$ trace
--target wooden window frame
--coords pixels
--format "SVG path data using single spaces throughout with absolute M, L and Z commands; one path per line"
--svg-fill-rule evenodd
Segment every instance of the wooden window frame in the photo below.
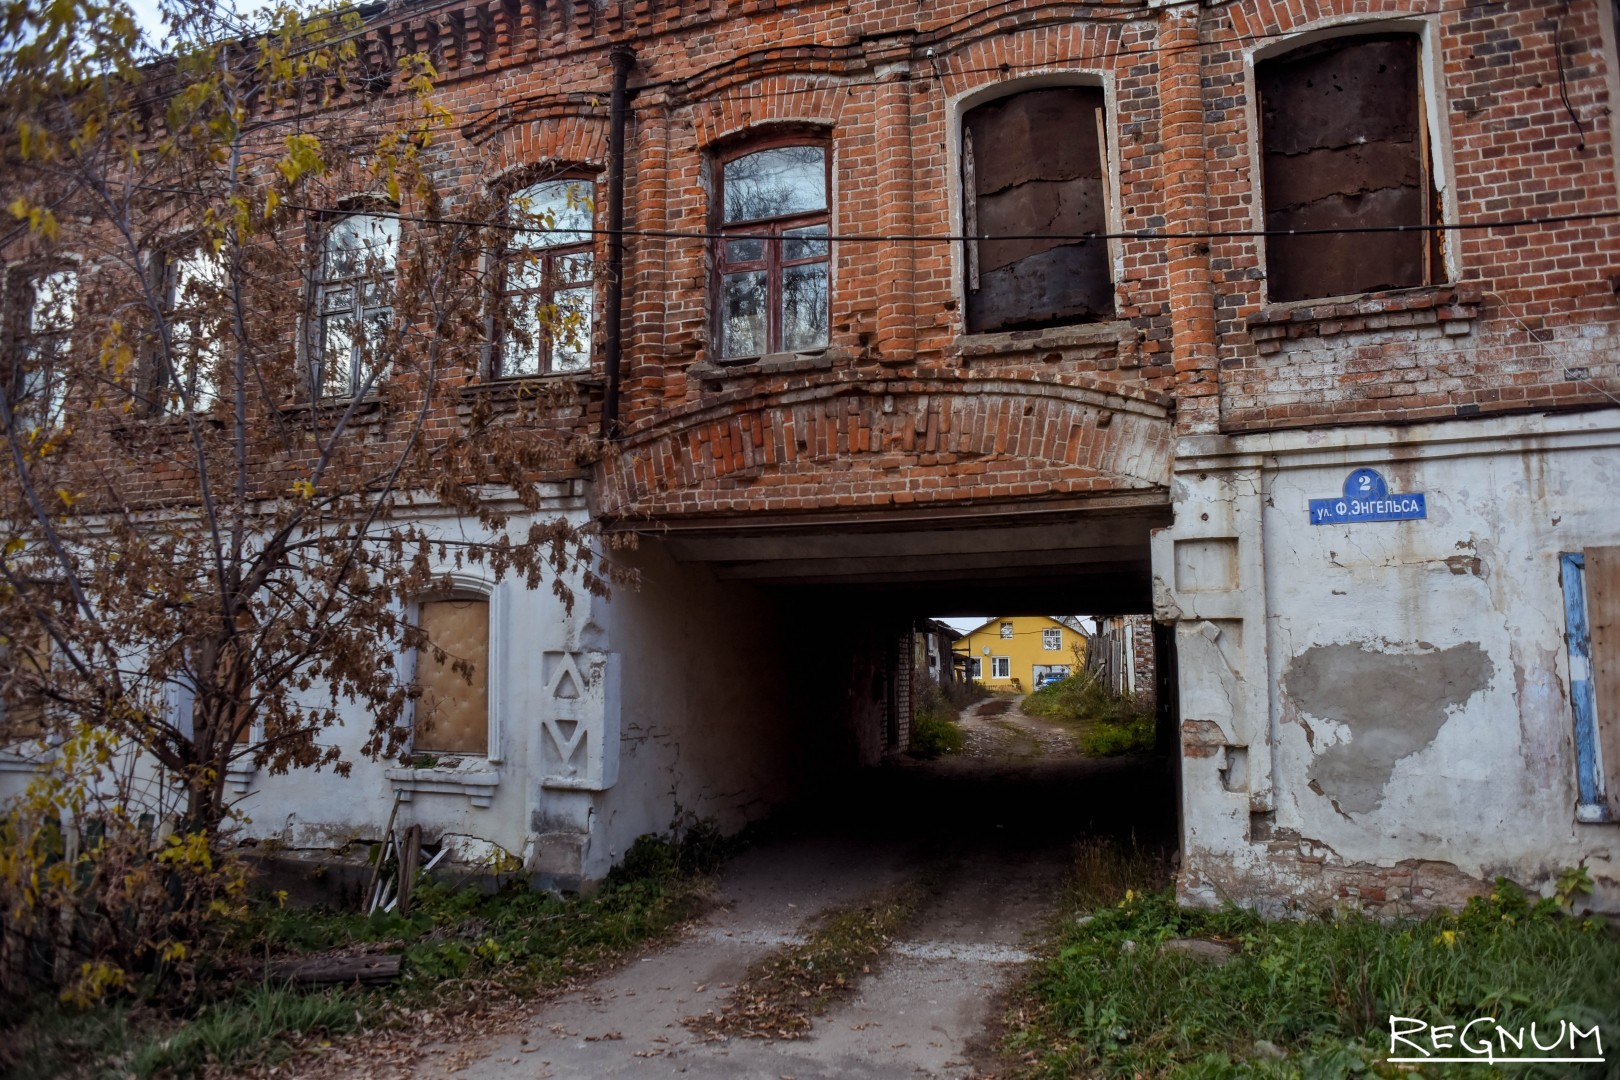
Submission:
M 82 276 L 77 262 L 56 260 L 18 264 L 7 268 L 4 282 L 5 370 L 0 386 L 11 405 L 12 414 L 31 428 L 55 427 L 63 417 L 66 393 L 61 373 L 56 370 L 55 361 L 70 354 L 82 311 Z M 66 273 L 73 282 L 68 324 L 64 327 L 41 331 L 32 326 L 38 302 L 38 286 L 46 277 Z M 38 388 L 30 384 L 39 369 L 44 371 L 44 421 L 32 411 L 31 403 Z M 53 342 L 50 352 L 52 363 L 37 369 L 31 358 L 39 342 Z
M 1010 656 L 991 656 L 991 679 L 1011 679 Z
M 1565 612 L 1577 800 L 1574 816 L 1579 823 L 1620 823 L 1620 715 L 1612 715 L 1620 704 L 1620 588 L 1592 590 L 1589 568 L 1620 586 L 1620 548 L 1608 547 L 1560 553 L 1560 573 Z
M 315 400 L 335 401 L 352 400 L 364 384 L 369 382 L 373 392 L 384 375 L 381 364 L 374 376 L 361 370 L 367 343 L 365 330 L 370 316 L 383 315 L 390 327 L 394 318 L 395 287 L 401 246 L 400 225 L 397 208 L 387 203 L 368 199 L 316 214 L 313 222 L 319 248 L 311 289 L 308 373 L 311 394 Z M 346 276 L 328 276 L 328 259 L 335 226 L 344 220 L 371 217 L 395 222 L 388 273 L 376 276 L 366 271 Z M 342 392 L 325 392 L 327 319 L 340 312 L 328 309 L 327 292 L 346 288 L 355 290 L 356 299 L 349 307 L 356 329 L 350 345 L 347 376 Z M 360 290 L 368 286 L 386 289 L 385 302 L 363 302 Z M 382 343 L 370 343 L 374 351 Z
M 190 348 L 194 354 L 185 369 L 189 381 L 193 382 L 190 413 L 205 413 L 211 411 L 219 400 L 219 370 L 214 371 L 214 389 L 206 401 L 195 390 L 206 382 L 197 373 L 197 361 L 205 351 L 216 351 L 221 343 L 216 339 L 207 341 L 199 348 L 193 340 L 184 345 L 175 338 L 171 329 L 168 358 L 158 349 L 153 352 L 151 370 L 144 381 L 153 415 L 183 417 L 188 411 L 183 398 L 171 392 L 178 374 L 174 369 L 174 362 L 181 359 L 181 349 Z M 179 293 L 181 268 L 192 256 L 203 252 L 203 241 L 193 240 L 167 245 L 154 255 L 161 263 L 161 299 L 164 319 L 173 324 L 180 301 Z M 194 337 L 203 332 L 199 321 L 193 318 L 189 333 Z M 219 259 L 220 286 L 228 286 L 223 261 Z M 217 367 L 222 361 L 216 356 L 213 361 Z
M 1063 646 L 1062 641 L 1063 630 L 1056 628 L 1044 628 L 1042 632 L 1042 645 L 1043 651 L 1062 651 Z M 1056 641 L 1055 645 L 1050 643 L 1055 635 Z
M 490 320 L 488 378 L 495 381 L 557 375 L 588 375 L 595 367 L 596 336 L 594 322 L 598 313 L 595 280 L 597 261 L 595 232 L 585 241 L 530 249 L 524 256 L 540 261 L 540 285 L 535 288 L 508 288 L 509 268 L 517 253 L 512 242 L 520 230 L 504 229 L 502 242 L 493 254 L 493 312 Z M 557 293 L 577 290 L 589 285 L 591 291 L 585 347 L 586 362 L 582 367 L 558 368 L 556 362 L 557 341 L 547 332 L 536 344 L 539 362 L 537 372 L 506 372 L 506 313 L 513 297 L 538 295 L 544 307 L 555 307 Z M 576 183 L 590 186 L 592 230 L 596 228 L 597 173 L 571 169 L 558 176 L 530 177 L 506 185 L 502 198 L 503 221 L 510 222 L 511 200 L 529 188 L 547 183 Z M 561 261 L 581 255 L 590 257 L 586 277 L 564 280 L 557 267 Z
M 831 234 L 834 205 L 832 140 L 826 133 L 812 134 L 801 133 L 749 140 L 714 158 L 712 177 L 711 233 L 716 234 L 711 281 L 713 339 L 716 358 L 725 363 L 740 363 L 785 351 L 782 342 L 781 311 L 783 270 L 792 267 L 821 264 L 826 265 L 828 340 L 819 345 L 793 352 L 820 352 L 829 346 L 832 297 L 832 243 L 826 240 L 824 253 L 814 257 L 784 260 L 780 251 L 785 233 L 822 224 Z M 726 165 L 765 151 L 794 146 L 819 147 L 823 153 L 825 207 L 816 211 L 726 223 L 724 176 Z M 763 271 L 766 279 L 765 330 L 766 347 L 759 353 L 731 353 L 727 344 L 724 281 L 729 274 Z M 731 239 L 761 238 L 765 257 L 755 260 L 730 260 Z

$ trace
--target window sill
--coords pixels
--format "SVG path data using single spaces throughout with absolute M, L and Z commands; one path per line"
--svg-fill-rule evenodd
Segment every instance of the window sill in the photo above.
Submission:
M 1076 358 L 1075 354 L 1090 355 L 1119 354 L 1133 330 L 1127 320 L 1108 319 L 1099 321 L 1035 329 L 958 334 L 953 340 L 948 351 L 966 363 L 989 360 L 1024 359 L 1037 356 L 1044 361 L 1056 362 Z
M 708 382 L 719 382 L 757 376 L 801 373 L 833 369 L 836 363 L 849 359 L 848 351 L 828 347 L 820 350 L 801 352 L 785 352 L 699 363 L 688 368 L 688 377 Z
M 1440 326 L 1447 337 L 1469 335 L 1479 315 L 1483 296 L 1476 285 L 1441 285 L 1267 305 L 1245 320 L 1260 354 L 1278 353 L 1286 340 L 1307 337 L 1323 337 L 1423 326 Z
M 491 808 L 500 773 L 484 759 L 465 759 L 457 764 L 447 764 L 421 768 L 399 767 L 387 769 L 385 774 L 400 802 L 411 802 L 417 794 L 448 794 L 465 796 L 473 807 Z
M 593 369 L 574 372 L 553 372 L 544 374 L 485 379 L 463 383 L 454 391 L 464 403 L 482 399 L 496 401 L 516 401 L 552 397 L 567 391 L 594 388 L 603 385 L 601 376 Z
M 380 412 L 383 403 L 381 395 L 374 393 L 360 399 L 331 397 L 327 398 L 290 400 L 280 405 L 280 412 L 284 415 L 313 412 L 319 420 L 335 418 L 353 407 L 355 420 Z

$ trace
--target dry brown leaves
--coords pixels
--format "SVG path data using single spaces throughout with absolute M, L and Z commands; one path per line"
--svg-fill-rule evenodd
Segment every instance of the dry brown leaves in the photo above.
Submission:
M 806 942 L 783 947 L 755 963 L 744 979 L 729 994 L 719 1010 L 683 1019 L 685 1026 L 716 1041 L 732 1037 L 791 1040 L 805 1037 L 812 1029 L 811 1017 L 823 1013 L 831 1004 L 851 994 L 860 978 L 872 972 L 893 938 L 916 914 L 929 890 L 921 880 L 883 891 L 857 904 L 831 911 L 820 917 Z

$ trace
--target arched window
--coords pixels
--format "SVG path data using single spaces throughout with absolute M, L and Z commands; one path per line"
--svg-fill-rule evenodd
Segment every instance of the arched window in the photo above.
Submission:
M 317 397 L 344 398 L 366 393 L 375 387 L 385 364 L 385 337 L 393 319 L 394 276 L 399 234 L 398 218 L 392 214 L 353 212 L 330 216 L 323 222 L 322 257 L 316 291 L 317 330 L 312 378 Z
M 512 193 L 506 206 L 508 224 L 522 226 L 509 232 L 497 267 L 499 303 L 490 375 L 497 378 L 589 370 L 591 361 L 594 284 L 593 232 L 595 195 L 594 183 L 586 179 L 557 179 L 534 183 Z
M 993 239 L 967 241 L 965 295 L 968 332 L 988 332 L 1074 323 L 1113 314 L 1114 306 L 1107 240 L 1081 236 L 1108 232 L 1107 193 L 1103 137 L 1104 97 L 1100 87 L 1058 86 L 1024 91 L 977 105 L 963 117 L 964 232 L 970 237 L 987 236 Z
M 469 595 L 421 601 L 418 606 L 418 624 L 428 642 L 415 651 L 415 682 L 421 693 L 414 705 L 413 750 L 488 756 L 490 745 L 489 702 L 489 597 Z
M 754 150 L 723 161 L 719 170 L 719 240 L 716 260 L 716 318 L 720 358 L 734 360 L 778 352 L 817 350 L 828 345 L 830 183 L 830 155 L 824 143 L 799 143 Z

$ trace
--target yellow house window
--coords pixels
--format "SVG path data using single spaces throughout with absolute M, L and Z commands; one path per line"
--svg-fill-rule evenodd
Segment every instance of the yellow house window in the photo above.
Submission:
M 1002 622 L 1000 625 L 1000 637 L 1003 639 L 1012 639 L 1014 635 L 1013 622 Z
M 1062 632 L 1060 628 L 1043 629 L 1043 649 L 1047 651 L 1060 651 L 1062 647 Z
M 1005 656 L 996 656 L 992 658 L 992 678 L 1004 679 L 1010 677 L 1010 658 Z

